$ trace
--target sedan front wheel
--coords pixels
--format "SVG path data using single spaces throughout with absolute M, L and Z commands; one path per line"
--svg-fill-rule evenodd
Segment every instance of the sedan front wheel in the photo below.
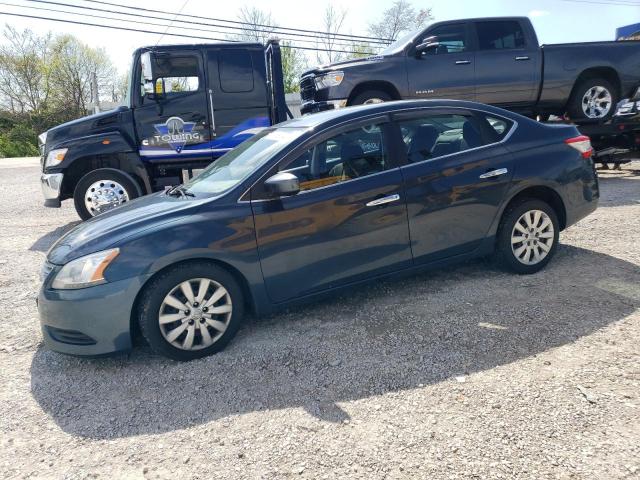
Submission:
M 244 314 L 242 291 L 233 276 L 218 266 L 204 262 L 180 264 L 161 274 L 150 282 L 141 297 L 138 320 L 142 334 L 154 351 L 175 360 L 186 361 L 210 355 L 223 349 L 238 331 Z

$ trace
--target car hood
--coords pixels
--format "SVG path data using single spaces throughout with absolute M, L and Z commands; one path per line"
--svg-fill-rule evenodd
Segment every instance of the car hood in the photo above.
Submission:
M 71 141 L 84 136 L 102 133 L 117 130 L 121 117 L 129 111 L 128 107 L 121 106 L 115 109 L 87 116 L 58 125 L 47 131 L 46 146 L 47 150 L 64 146 L 66 142 Z
M 161 226 L 192 213 L 200 207 L 207 199 L 178 198 L 167 195 L 163 192 L 158 192 L 132 201 L 111 211 L 82 223 L 60 238 L 50 249 L 47 255 L 47 259 L 51 264 L 62 265 L 74 259 L 99 251 L 114 247 L 123 240 L 147 230 Z
M 342 61 L 320 66 L 307 71 L 302 74 L 303 77 L 310 74 L 314 74 L 316 75 L 326 73 L 331 71 L 363 67 L 365 68 L 373 63 L 383 62 L 389 56 L 372 56 L 361 58 Z

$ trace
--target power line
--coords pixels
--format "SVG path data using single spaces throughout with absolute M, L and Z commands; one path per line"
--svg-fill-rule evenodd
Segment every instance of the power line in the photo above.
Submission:
M 73 8 L 78 9 L 103 12 L 133 17 L 137 19 L 144 18 L 168 21 L 171 19 L 161 17 L 103 9 L 48 0 L 22 0 L 28 2 L 48 4 Z M 296 29 L 273 27 L 271 30 L 266 30 L 254 29 L 253 31 L 270 34 L 279 34 L 288 35 L 294 37 L 301 37 L 312 38 L 316 40 L 331 38 L 346 41 L 349 39 L 341 37 L 352 37 L 351 35 L 341 34 L 332 34 L 328 33 L 323 37 L 313 34 L 314 31 L 300 30 L 308 33 L 285 33 L 280 30 L 292 30 L 301 31 Z M 176 22 L 235 30 L 240 28 L 227 25 L 215 24 L 197 21 L 184 20 L 177 18 Z M 370 39 L 367 37 L 353 37 L 360 38 L 371 43 L 386 45 L 390 43 L 376 38 Z M 253 26 L 245 22 L 239 22 L 228 20 L 217 20 L 218 21 Z M 134 8 L 117 4 L 112 4 L 105 2 L 98 2 L 94 2 L 109 5 L 115 7 Z M 172 13 L 166 12 L 157 12 L 152 10 L 140 8 L 135 8 L 137 10 L 150 11 L 156 13 L 161 13 L 169 16 Z M 210 20 L 216 20 L 205 17 L 194 17 Z M 194 16 L 185 14 L 181 15 L 192 17 Z
M 51 13 L 74 15 L 81 15 L 84 17 L 94 18 L 102 20 L 111 20 L 113 21 L 131 23 L 161 27 L 167 27 L 171 26 L 163 23 L 150 22 L 138 19 L 132 20 L 102 15 L 95 15 L 87 13 L 73 12 L 73 11 L 36 6 L 23 5 L 4 2 L 0 1 L 0 5 L 40 11 L 53 12 Z M 225 35 L 233 35 L 238 36 L 243 34 L 241 33 L 231 32 L 187 26 L 181 27 L 174 26 L 175 29 L 200 31 L 210 33 L 217 33 Z M 294 39 L 283 37 L 279 40 L 290 42 L 301 42 L 318 44 L 318 40 L 304 39 Z M 337 47 L 344 47 L 348 48 L 354 45 L 337 42 L 333 44 Z M 235 29 L 238 27 L 226 27 Z M 164 30 L 168 32 L 168 27 Z M 105 10 L 98 9 L 100 12 Z M 327 49 L 318 49 L 322 51 Z M 168 21 L 170 19 L 162 19 Z M 158 41 L 156 45 L 160 42 Z
M 157 39 L 156 46 L 157 46 L 167 32 L 173 22 L 176 18 L 182 11 L 189 1 L 190 0 L 185 0 L 182 5 L 178 12 L 171 21 L 170 21 L 165 30 L 158 40 Z
M 67 19 L 63 19 L 15 13 L 0 12 L 0 15 L 14 16 L 18 17 L 44 20 L 65 23 L 111 29 L 141 33 L 160 34 L 163 32 L 126 27 L 98 24 Z M 197 36 L 175 33 L 166 33 L 166 35 L 171 36 L 204 40 L 210 40 L 224 42 L 239 43 L 238 40 L 223 39 L 211 37 Z M 307 47 L 303 47 L 295 45 L 288 45 L 287 48 L 311 51 L 327 51 L 324 49 Z M 331 51 L 335 53 L 340 53 L 353 54 L 353 51 L 333 50 Z
M 187 14 L 181 14 L 180 16 L 192 18 L 211 20 L 243 25 L 253 27 L 255 26 L 269 28 L 275 28 L 282 30 L 294 31 L 306 33 L 314 33 L 323 36 L 334 35 L 330 32 L 327 32 L 287 27 L 277 27 L 272 25 L 258 24 L 234 20 L 228 20 L 216 18 L 191 15 Z M 138 6 L 134 7 L 100 0 L 80 0 L 89 3 L 93 3 L 130 9 L 155 13 L 172 14 L 172 12 L 163 12 L 156 10 L 144 8 Z M 379 37 L 371 37 L 348 34 L 335 34 L 337 35 L 353 39 L 368 40 L 378 40 L 386 43 L 390 43 L 394 41 L 393 39 L 387 39 Z

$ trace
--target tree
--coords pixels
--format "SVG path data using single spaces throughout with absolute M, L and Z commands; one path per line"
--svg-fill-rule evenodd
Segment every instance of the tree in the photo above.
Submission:
M 307 66 L 307 60 L 305 55 L 300 50 L 292 48 L 284 41 L 281 47 L 282 65 L 285 93 L 294 93 L 299 91 L 299 78 L 301 73 Z
M 334 9 L 333 5 L 329 4 L 325 10 L 323 28 L 324 33 L 321 37 L 317 45 L 319 49 L 316 56 L 318 63 L 330 63 L 341 60 L 344 55 L 340 52 L 335 51 L 341 49 L 337 47 L 337 36 L 341 30 L 347 15 L 347 10 L 343 9 L 339 10 Z
M 242 6 L 237 16 L 238 20 L 248 25 L 243 26 L 240 33 L 233 33 L 231 39 L 256 42 L 266 44 L 269 39 L 275 37 L 274 32 L 279 25 L 274 21 L 270 12 L 266 12 L 256 7 L 252 7 Z
M 374 37 L 390 40 L 395 40 L 403 33 L 425 26 L 427 22 L 433 19 L 432 8 L 421 9 L 417 11 L 408 0 L 395 0 L 392 6 L 383 12 L 382 17 L 378 22 L 369 25 L 369 33 Z

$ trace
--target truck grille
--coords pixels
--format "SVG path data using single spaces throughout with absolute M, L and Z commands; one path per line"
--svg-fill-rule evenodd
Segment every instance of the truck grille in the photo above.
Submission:
M 314 75 L 309 75 L 302 78 L 300 82 L 300 93 L 302 102 L 313 101 L 315 96 L 315 86 Z

